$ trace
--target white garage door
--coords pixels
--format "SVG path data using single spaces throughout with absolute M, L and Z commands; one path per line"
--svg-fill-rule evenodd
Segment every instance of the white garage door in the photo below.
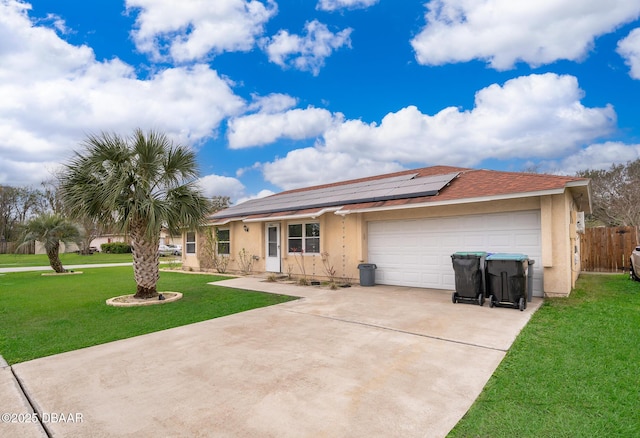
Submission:
M 535 296 L 542 296 L 541 239 L 540 211 L 530 211 L 410 220 L 376 221 L 368 222 L 368 262 L 377 264 L 376 275 L 376 283 L 382 284 L 455 290 L 455 280 L 451 257 L 453 253 L 460 251 L 475 251 L 521 253 L 528 255 L 534 262 L 533 290 Z

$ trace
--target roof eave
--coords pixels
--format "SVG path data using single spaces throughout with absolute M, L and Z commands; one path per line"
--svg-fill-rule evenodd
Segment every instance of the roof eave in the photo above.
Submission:
M 335 206 L 322 209 L 316 212 L 288 215 L 278 216 L 274 216 L 242 219 L 242 222 L 247 223 L 268 222 L 272 222 L 284 220 L 289 220 L 310 219 L 308 218 L 315 219 L 321 216 L 326 213 L 335 212 L 341 209 L 343 206 Z
M 591 183 L 589 179 L 584 179 L 570 182 L 566 184 L 566 187 L 571 190 L 572 193 L 577 204 L 578 209 L 587 213 L 592 213 L 592 204 Z
M 228 217 L 226 218 L 222 218 L 217 220 L 211 221 L 206 224 L 208 226 L 219 226 L 226 225 L 231 222 L 234 221 L 239 221 L 243 220 L 243 217 Z
M 565 187 L 556 189 L 528 192 L 515 193 L 482 197 L 467 198 L 439 201 L 432 201 L 410 204 L 364 208 L 358 209 L 342 210 L 336 211 L 336 215 L 346 215 L 356 213 L 361 213 L 385 211 L 431 207 L 461 204 L 477 203 L 482 202 L 498 201 L 512 199 L 553 195 L 565 193 Z

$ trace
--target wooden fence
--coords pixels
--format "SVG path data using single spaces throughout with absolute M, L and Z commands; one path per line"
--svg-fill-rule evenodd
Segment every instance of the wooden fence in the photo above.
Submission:
M 583 271 L 600 272 L 624 272 L 629 270 L 629 258 L 631 253 L 636 246 L 640 245 L 639 236 L 640 238 L 639 227 L 629 226 L 627 227 L 607 227 L 587 228 L 580 238 L 581 244 L 581 262 Z
M 0 254 L 12 254 L 16 253 L 16 250 L 18 246 L 18 243 L 14 242 L 0 241 Z M 22 254 L 35 254 L 35 243 L 33 242 L 17 250 L 17 253 Z

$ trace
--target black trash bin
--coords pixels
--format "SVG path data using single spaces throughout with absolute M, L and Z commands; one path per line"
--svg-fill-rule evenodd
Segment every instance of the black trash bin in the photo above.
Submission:
M 522 311 L 526 308 L 527 303 L 530 299 L 529 294 L 531 293 L 532 283 L 528 277 L 529 266 L 534 262 L 529 260 L 527 255 L 522 254 L 498 253 L 487 257 L 487 262 L 486 266 L 487 274 L 487 294 L 489 295 L 490 307 L 499 306 L 517 308 Z
M 485 300 L 486 292 L 485 260 L 487 256 L 487 252 L 457 252 L 451 255 L 455 277 L 455 291 L 452 295 L 452 301 L 454 304 L 458 302 L 465 302 L 476 303 L 482 306 Z
M 374 264 L 368 263 L 360 263 L 358 267 L 360 275 L 360 286 L 375 286 L 375 271 L 378 267 Z

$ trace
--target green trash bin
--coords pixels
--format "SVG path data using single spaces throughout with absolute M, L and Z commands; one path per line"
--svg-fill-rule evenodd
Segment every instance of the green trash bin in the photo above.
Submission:
M 496 253 L 487 257 L 487 294 L 489 295 L 490 307 L 499 306 L 517 308 L 522 311 L 526 308 L 527 302 L 531 300 L 528 296 L 531 292 L 532 283 L 529 278 L 529 266 L 533 264 L 529 259 L 527 255 L 514 253 Z
M 486 289 L 485 260 L 487 256 L 487 252 L 457 252 L 451 255 L 453 267 L 455 275 L 455 292 L 452 293 L 452 301 L 454 304 L 458 302 L 466 302 L 479 304 L 481 307 L 484 303 L 486 294 Z
M 368 263 L 360 263 L 358 267 L 360 275 L 360 285 L 368 287 L 375 285 L 375 271 L 378 267 L 374 264 Z

